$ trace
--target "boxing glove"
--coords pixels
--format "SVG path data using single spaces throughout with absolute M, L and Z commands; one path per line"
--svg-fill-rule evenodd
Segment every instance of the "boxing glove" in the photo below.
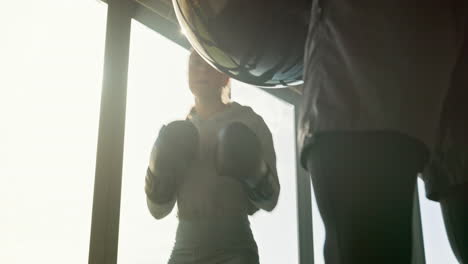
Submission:
M 260 183 L 264 177 L 268 172 L 268 167 L 264 161 L 263 158 L 261 142 L 253 131 L 243 123 L 237 122 L 233 122 L 220 130 L 217 136 L 216 153 L 215 152 L 217 173 L 220 175 L 232 177 L 241 181 L 251 187 L 253 187 Z
M 163 127 L 159 132 L 158 137 L 153 147 L 147 172 L 146 178 L 145 191 L 148 197 L 153 201 L 159 203 L 164 203 L 170 201 L 173 197 L 178 185 L 179 185 L 185 176 L 187 168 L 196 156 L 198 152 L 199 144 L 199 136 L 197 128 L 189 121 L 174 121 Z

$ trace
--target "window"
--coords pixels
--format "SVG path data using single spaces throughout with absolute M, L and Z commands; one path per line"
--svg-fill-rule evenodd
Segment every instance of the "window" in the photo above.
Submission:
M 2 210 L 0 220 L 0 263 L 87 263 L 88 258 L 96 151 L 105 33 L 106 5 L 96 1 L 49 0 L 45 1 L 4 1 L 0 10 L 0 31 L 2 35 L 0 47 L 0 206 Z
M 146 196 L 144 192 L 144 179 L 152 147 L 161 126 L 173 120 L 184 118 L 189 113 L 189 108 L 193 103 L 193 99 L 187 84 L 187 75 L 188 51 L 143 25 L 133 19 L 131 34 L 129 65 L 127 105 L 122 188 L 121 200 L 118 263 L 124 264 L 137 263 L 166 263 L 173 248 L 177 224 L 176 207 L 167 218 L 156 221 L 151 215 L 146 206 Z

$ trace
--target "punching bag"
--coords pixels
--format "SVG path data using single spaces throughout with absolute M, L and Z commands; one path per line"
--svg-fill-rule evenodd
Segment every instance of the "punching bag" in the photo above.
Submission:
M 278 88 L 302 84 L 303 56 L 308 24 L 311 0 L 173 0 L 173 4 L 178 21 L 187 38 L 196 51 L 210 64 L 217 69 L 235 79 L 253 85 L 268 88 Z

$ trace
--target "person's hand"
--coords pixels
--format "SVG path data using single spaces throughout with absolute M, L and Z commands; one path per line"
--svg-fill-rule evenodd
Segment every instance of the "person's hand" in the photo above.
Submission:
M 197 128 L 189 121 L 174 121 L 164 126 L 160 129 L 158 137 L 153 147 L 150 160 L 150 170 L 154 173 L 159 169 L 170 169 L 182 167 L 186 167 L 194 158 L 197 154 L 198 151 L 199 137 Z
M 239 122 L 234 122 L 221 129 L 217 136 L 216 159 L 216 163 L 218 174 L 235 178 L 250 186 L 251 187 L 256 185 L 268 171 L 267 166 L 263 160 L 262 149 L 261 144 L 256 134 L 244 124 Z
M 197 128 L 189 121 L 173 121 L 160 129 L 158 137 L 153 147 L 148 168 L 145 179 L 145 192 L 151 199 L 158 202 L 162 202 L 166 201 L 172 197 L 187 171 L 185 171 L 196 156 L 198 152 L 199 137 Z

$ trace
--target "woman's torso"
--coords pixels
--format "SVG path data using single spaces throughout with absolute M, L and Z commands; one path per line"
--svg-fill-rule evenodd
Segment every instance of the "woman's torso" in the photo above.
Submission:
M 223 112 L 218 114 L 207 120 L 202 119 L 196 115 L 191 115 L 189 118 L 198 129 L 200 138 L 200 145 L 199 152 L 194 162 L 189 166 L 187 175 L 179 188 L 177 196 L 178 210 L 179 219 L 187 219 L 226 216 L 237 217 L 242 217 L 247 215 L 252 205 L 242 185 L 239 181 L 232 178 L 220 175 L 216 172 L 215 153 L 217 133 L 228 124 L 235 121 L 239 121 L 245 123 L 249 126 L 253 117 L 246 110 L 251 108 L 244 107 L 237 104 L 233 103 Z
M 258 263 L 257 247 L 251 231 L 248 216 L 254 209 L 242 185 L 239 181 L 232 178 L 220 175 L 216 171 L 215 156 L 216 140 L 218 131 L 231 122 L 237 121 L 242 122 L 253 129 L 254 123 L 258 122 L 257 116 L 250 108 L 242 106 L 234 102 L 223 112 L 218 114 L 207 120 L 201 118 L 194 113 L 188 118 L 198 128 L 200 139 L 200 148 L 196 160 L 189 166 L 187 174 L 177 193 L 177 199 L 179 223 L 177 233 L 175 246 L 169 263 L 236 263 L 251 264 Z

